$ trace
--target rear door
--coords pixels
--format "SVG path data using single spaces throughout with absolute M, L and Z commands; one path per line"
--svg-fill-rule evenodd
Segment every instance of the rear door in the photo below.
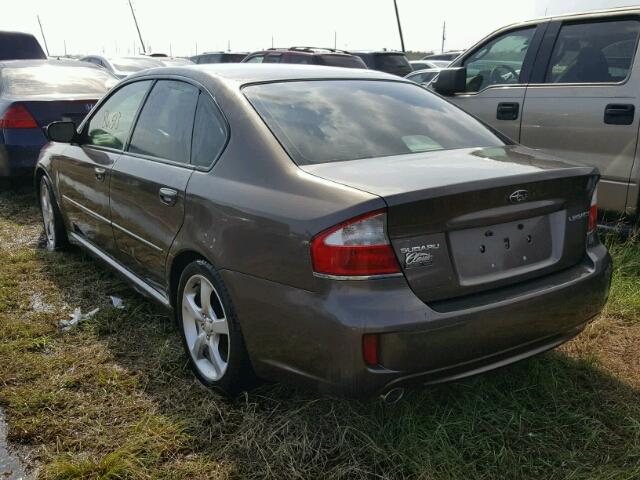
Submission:
M 162 287 L 167 253 L 183 222 L 184 212 L 185 189 L 193 170 L 190 164 L 191 142 L 195 112 L 200 90 L 193 85 L 182 81 L 161 79 L 155 83 L 140 113 L 126 150 L 113 168 L 110 191 L 111 220 L 120 261 L 137 274 L 151 284 Z
M 100 105 L 85 125 L 82 143 L 69 145 L 61 156 L 56 159 L 56 169 L 58 173 L 58 184 L 64 212 L 72 229 L 107 252 L 112 252 L 114 245 L 110 222 L 109 199 L 109 188 L 111 177 L 111 169 L 121 154 L 135 117 L 146 93 L 151 85 L 151 81 L 141 81 L 125 85 L 116 91 Z
M 638 85 L 640 81 L 640 60 L 635 55 L 640 29 L 640 16 L 611 16 L 605 17 L 557 22 L 551 25 L 534 68 L 531 84 L 527 90 L 522 125 L 521 144 L 547 150 L 562 158 L 597 167 L 602 175 L 599 191 L 599 206 L 606 210 L 633 212 L 636 206 L 638 185 L 636 179 L 631 179 L 636 149 L 638 130 Z
M 490 38 L 462 58 L 452 64 L 452 67 L 464 66 L 467 70 L 466 91 L 448 98 L 453 102 L 514 140 L 519 142 L 521 114 L 526 88 L 534 58 L 547 24 L 531 25 L 500 33 Z

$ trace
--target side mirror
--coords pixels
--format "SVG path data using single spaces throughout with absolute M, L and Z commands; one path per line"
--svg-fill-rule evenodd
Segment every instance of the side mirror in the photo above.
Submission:
M 68 121 L 56 121 L 49 124 L 46 128 L 46 136 L 50 141 L 64 143 L 72 143 L 77 137 L 76 126 L 74 122 Z
M 447 68 L 443 69 L 439 72 L 438 77 L 432 84 L 433 87 L 436 92 L 442 95 L 452 95 L 456 93 L 463 92 L 466 90 L 466 82 L 467 74 L 466 67 L 457 67 L 453 68 Z

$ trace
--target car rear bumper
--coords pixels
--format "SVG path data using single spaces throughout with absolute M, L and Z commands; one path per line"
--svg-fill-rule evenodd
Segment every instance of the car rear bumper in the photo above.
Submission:
M 256 373 L 265 378 L 308 385 L 327 393 L 353 396 L 381 393 L 407 381 L 435 383 L 459 378 L 502 366 L 555 347 L 579 333 L 590 319 L 599 313 L 607 299 L 612 269 L 611 259 L 604 246 L 598 244 L 591 248 L 581 263 L 561 272 L 491 292 L 428 305 L 421 301 L 410 289 L 404 278 L 390 278 L 371 281 L 338 281 L 317 279 L 317 292 L 306 291 L 230 271 L 222 272 L 231 293 Z M 362 336 L 369 333 L 379 334 L 379 367 L 368 367 L 362 357 Z
M 28 145 L 24 146 L 6 145 L 0 145 L 0 177 L 7 177 L 23 175 L 27 175 L 33 173 L 41 149 L 43 145 Z

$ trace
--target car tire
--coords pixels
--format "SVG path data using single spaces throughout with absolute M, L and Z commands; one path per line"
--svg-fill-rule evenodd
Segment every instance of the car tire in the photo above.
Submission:
M 46 175 L 42 175 L 39 182 L 39 192 L 38 190 L 39 203 L 42 215 L 45 238 L 45 248 L 50 251 L 60 250 L 68 245 L 68 240 L 63 219 L 54 195 L 51 183 Z
M 250 387 L 256 380 L 231 298 L 220 275 L 211 264 L 203 260 L 198 260 L 189 264 L 183 271 L 180 278 L 176 301 L 176 319 L 190 367 L 201 383 L 210 388 L 219 389 L 229 395 L 234 395 Z

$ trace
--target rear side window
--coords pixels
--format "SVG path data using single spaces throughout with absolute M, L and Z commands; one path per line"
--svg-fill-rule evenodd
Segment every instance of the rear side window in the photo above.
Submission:
M 297 54 L 289 54 L 287 59 L 287 63 L 296 64 L 313 64 L 313 59 L 311 55 Z
M 199 91 L 196 87 L 184 82 L 165 80 L 160 80 L 155 85 L 143 107 L 133 133 L 128 152 L 146 155 L 183 163 L 189 163 L 191 138 L 196 105 L 198 100 Z
M 207 167 L 216 159 L 224 147 L 227 137 L 225 122 L 218 108 L 206 94 L 201 93 L 198 101 L 193 132 L 192 146 L 191 151 L 191 163 L 196 166 Z
M 34 36 L 28 34 L 13 32 L 0 32 L 0 60 L 39 59 L 47 59 L 45 54 L 37 40 Z
M 107 99 L 89 121 L 87 131 L 87 144 L 117 149 L 123 148 L 138 109 L 152 81 L 140 81 L 122 87 Z
M 595 83 L 618 82 L 625 80 L 628 76 L 636 49 L 640 27 L 640 21 L 625 19 L 623 20 L 564 24 L 560 31 L 553 50 L 546 76 L 546 83 Z
M 280 63 L 282 58 L 282 54 L 269 54 L 264 57 L 264 59 L 263 63 Z
M 309 164 L 406 154 L 447 149 L 499 146 L 505 145 L 499 138 L 474 118 L 418 85 L 404 82 L 353 80 L 328 80 L 287 82 L 248 86 L 243 91 L 256 110 L 296 163 Z

